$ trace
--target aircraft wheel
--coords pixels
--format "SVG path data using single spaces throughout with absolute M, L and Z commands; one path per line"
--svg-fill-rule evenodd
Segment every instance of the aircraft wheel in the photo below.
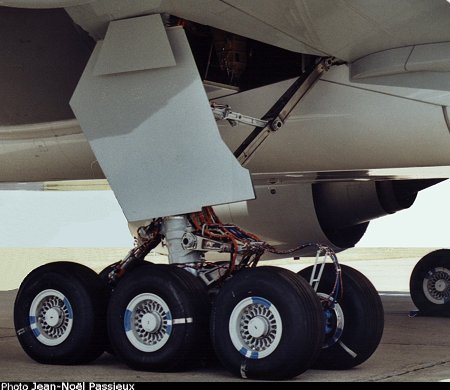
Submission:
M 347 266 L 342 266 L 343 294 L 334 308 L 325 308 L 325 342 L 319 357 L 313 367 L 319 369 L 343 370 L 353 368 L 367 361 L 373 354 L 380 344 L 384 328 L 384 311 L 379 295 L 369 280 L 359 272 Z M 326 264 L 318 291 L 319 297 L 326 299 L 333 289 L 335 282 L 335 270 L 333 264 Z M 309 282 L 311 276 L 312 266 L 298 273 Z
M 45 265 L 31 272 L 22 283 L 15 302 L 14 311 L 15 326 L 20 344 L 26 353 L 37 362 L 45 364 L 63 364 L 67 365 L 84 364 L 94 360 L 103 353 L 106 342 L 105 324 L 107 293 L 103 284 L 94 271 L 79 264 L 60 262 Z
M 107 286 L 108 292 L 108 298 L 107 303 L 109 300 L 112 292 L 120 281 L 120 278 L 112 284 L 109 280 L 109 275 L 115 268 L 119 262 L 116 262 L 104 268 L 99 274 L 99 276 L 103 283 Z M 132 266 L 126 271 L 129 272 L 137 267 L 147 264 L 154 264 L 146 261 L 137 261 L 132 264 Z M 110 344 L 109 339 L 104 351 L 110 354 L 114 356 L 114 352 Z M 108 307 L 108 302 L 106 305 Z
M 416 266 L 412 274 L 410 284 L 411 297 L 418 309 L 426 314 L 448 316 L 450 316 L 450 250 L 443 249 L 431 253 L 425 256 Z
M 175 266 L 145 264 L 127 273 L 113 292 L 110 301 L 108 311 L 108 331 L 111 344 L 116 355 L 132 368 L 139 370 L 164 372 L 182 370 L 188 368 L 200 358 L 208 344 L 208 327 L 210 306 L 205 286 L 198 279 L 188 272 Z
M 260 267 L 242 270 L 226 283 L 220 292 L 213 306 L 211 325 L 211 333 L 213 344 L 217 357 L 230 372 L 243 378 L 264 379 L 288 379 L 299 375 L 308 369 L 314 363 L 323 343 L 323 331 L 324 325 L 322 309 L 317 295 L 305 281 L 290 271 L 273 267 Z

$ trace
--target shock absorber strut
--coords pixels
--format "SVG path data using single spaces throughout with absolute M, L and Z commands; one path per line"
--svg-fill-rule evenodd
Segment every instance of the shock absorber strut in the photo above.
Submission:
M 166 217 L 163 221 L 161 232 L 164 237 L 165 235 L 166 244 L 168 248 L 169 256 L 169 264 L 193 264 L 201 262 L 201 252 L 188 249 L 183 245 L 183 240 L 186 234 L 195 231 L 186 216 Z

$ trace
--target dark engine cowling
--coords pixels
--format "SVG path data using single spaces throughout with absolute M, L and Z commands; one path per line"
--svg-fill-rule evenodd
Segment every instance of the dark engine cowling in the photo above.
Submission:
M 412 206 L 419 191 L 438 183 L 442 180 L 411 180 L 413 181 L 351 182 L 330 182 L 314 184 L 294 184 L 263 186 L 255 186 L 257 199 L 253 201 L 217 207 L 216 210 L 223 221 L 233 223 L 259 235 L 280 249 L 289 249 L 308 242 L 327 244 L 339 251 L 353 247 L 359 242 L 364 235 L 371 220 L 401 211 Z

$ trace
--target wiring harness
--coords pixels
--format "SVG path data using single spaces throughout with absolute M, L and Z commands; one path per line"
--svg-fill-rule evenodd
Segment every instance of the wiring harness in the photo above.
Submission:
M 201 236 L 227 244 L 231 244 L 230 259 L 228 266 L 222 266 L 223 271 L 220 282 L 243 268 L 256 267 L 263 256 L 266 252 L 277 255 L 288 256 L 306 249 L 316 249 L 316 260 L 312 271 L 310 283 L 317 293 L 327 261 L 331 261 L 334 267 L 336 277 L 333 289 L 325 298 L 321 294 L 321 300 L 325 306 L 331 306 L 335 304 L 343 294 L 342 270 L 335 252 L 331 247 L 316 243 L 307 243 L 288 250 L 278 250 L 273 246 L 262 240 L 257 236 L 244 230 L 236 225 L 222 223 L 212 207 L 208 207 L 197 213 L 193 213 L 189 215 L 189 220 L 195 229 L 195 233 Z
M 182 245 L 185 250 L 208 252 L 212 251 L 231 254 L 229 262 L 215 263 L 204 261 L 193 264 L 177 265 L 194 271 L 209 287 L 213 285 L 219 286 L 226 280 L 242 269 L 256 267 L 265 253 L 288 256 L 306 249 L 314 248 L 317 252 L 315 264 L 312 271 L 310 283 L 317 293 L 327 261 L 331 261 L 334 266 L 336 276 L 333 290 L 327 295 L 320 294 L 324 307 L 333 306 L 343 294 L 342 271 L 336 254 L 333 249 L 325 245 L 314 243 L 307 243 L 288 250 L 278 250 L 267 242 L 235 225 L 222 223 L 212 207 L 206 207 L 201 212 L 191 213 L 187 217 L 193 231 L 187 232 L 182 240 Z M 122 261 L 117 264 L 109 276 L 110 283 L 116 283 L 132 265 L 144 260 L 146 256 L 162 242 L 164 243 L 163 229 L 164 219 L 154 219 L 151 224 L 139 229 L 135 246 Z

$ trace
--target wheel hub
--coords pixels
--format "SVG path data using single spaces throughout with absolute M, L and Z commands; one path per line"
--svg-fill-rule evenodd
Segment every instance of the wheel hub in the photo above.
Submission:
M 133 299 L 128 306 L 125 313 L 124 325 L 128 339 L 137 349 L 143 352 L 155 352 L 163 348 L 169 340 L 172 330 L 172 316 L 168 306 L 162 298 L 153 294 L 141 294 Z
M 248 323 L 248 331 L 251 337 L 260 339 L 261 338 L 266 337 L 269 335 L 270 331 L 270 324 L 267 318 L 260 316 L 258 316 L 254 318 Z
M 67 338 L 71 332 L 73 321 L 73 312 L 70 304 L 68 300 L 61 292 L 54 290 L 45 290 L 36 296 L 31 305 L 30 310 L 30 325 L 36 338 L 43 344 L 49 346 L 56 346 L 62 344 Z
M 145 332 L 154 333 L 156 333 L 161 327 L 163 321 L 159 313 L 146 313 L 142 318 L 142 326 Z
M 446 304 L 450 299 L 450 270 L 443 268 L 436 268 L 428 273 L 427 277 L 424 280 L 423 286 L 424 292 L 426 296 L 429 301 L 435 304 L 442 305 Z
M 45 322 L 51 327 L 57 327 L 62 325 L 64 321 L 64 314 L 62 310 L 58 307 L 54 307 L 47 311 L 47 312 L 44 317 L 45 318 Z
M 436 284 L 435 287 L 437 292 L 442 293 L 447 290 L 448 286 L 447 282 L 443 280 L 439 280 Z
M 331 307 L 328 303 L 330 299 L 328 295 L 320 293 L 318 294 L 320 299 L 324 301 L 328 306 L 324 309 L 325 323 L 325 339 L 323 349 L 329 348 L 336 344 L 341 338 L 343 333 L 345 324 L 344 315 L 342 308 L 336 301 Z
M 240 353 L 248 358 L 256 360 L 264 358 L 272 354 L 276 349 L 281 341 L 282 331 L 282 322 L 281 317 L 277 309 L 268 301 L 262 298 L 256 297 L 243 299 L 235 308 L 230 318 L 229 328 L 230 336 L 234 346 Z

